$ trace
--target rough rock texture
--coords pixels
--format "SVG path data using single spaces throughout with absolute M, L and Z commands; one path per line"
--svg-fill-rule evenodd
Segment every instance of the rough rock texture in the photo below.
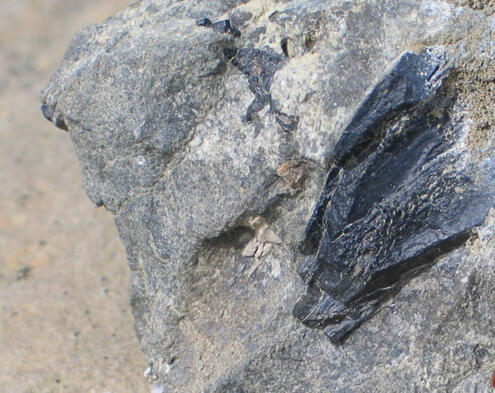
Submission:
M 138 337 L 151 365 L 147 373 L 156 392 L 370 392 L 440 392 L 489 391 L 491 369 L 495 366 L 495 279 L 494 275 L 495 211 L 491 210 L 495 178 L 494 140 L 495 19 L 490 2 L 422 1 L 302 1 L 142 1 L 97 26 L 88 27 L 74 38 L 62 64 L 42 94 L 44 116 L 70 132 L 81 166 L 89 199 L 111 211 L 127 251 L 131 275 L 131 298 Z M 368 318 L 337 347 L 316 327 L 324 327 L 335 341 Z M 339 172 L 336 184 L 331 184 L 335 170 Z M 336 267 L 348 269 L 340 277 Z

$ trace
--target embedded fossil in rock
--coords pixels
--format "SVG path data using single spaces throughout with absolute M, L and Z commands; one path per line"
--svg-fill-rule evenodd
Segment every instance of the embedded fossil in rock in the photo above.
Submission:
M 223 49 L 224 55 L 226 59 L 230 60 L 232 64 L 247 77 L 250 90 L 256 96 L 247 109 L 245 120 L 252 121 L 256 119 L 256 114 L 268 105 L 277 122 L 284 131 L 288 132 L 296 129 L 299 121 L 298 117 L 286 114 L 277 109 L 277 107 L 271 96 L 270 89 L 275 73 L 283 67 L 285 60 L 283 56 L 269 49 L 243 48 L 232 46 Z M 241 32 L 232 25 L 229 20 L 224 20 L 213 23 L 210 19 L 206 18 L 197 21 L 198 26 L 213 28 L 215 30 L 222 33 L 230 34 L 237 38 L 241 36 Z
M 405 52 L 362 103 L 338 141 L 333 153 L 333 162 L 320 197 L 306 230 L 306 236 L 301 250 L 309 255 L 299 267 L 300 274 L 308 285 L 308 289 L 295 306 L 294 313 L 305 325 L 323 329 L 332 341 L 338 342 L 349 332 L 373 314 L 386 296 L 392 294 L 401 278 L 462 244 L 469 236 L 471 228 L 482 223 L 492 204 L 492 196 L 471 174 L 469 165 L 462 161 L 459 151 L 462 147 L 463 124 L 448 118 L 456 98 L 441 90 L 442 82 L 448 75 L 449 65 L 441 48 L 430 48 L 419 54 Z

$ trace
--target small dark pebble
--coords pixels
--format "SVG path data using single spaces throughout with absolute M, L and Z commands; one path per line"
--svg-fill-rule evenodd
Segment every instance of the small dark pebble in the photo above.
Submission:
M 231 22 L 227 19 L 213 23 L 209 18 L 204 18 L 197 21 L 196 24 L 197 26 L 206 27 L 210 27 L 219 32 L 224 33 L 232 34 L 233 36 L 237 38 L 241 36 L 241 32 L 239 30 L 232 26 Z
M 32 269 L 28 266 L 23 266 L 16 271 L 16 277 L 17 281 L 27 278 L 31 270 Z

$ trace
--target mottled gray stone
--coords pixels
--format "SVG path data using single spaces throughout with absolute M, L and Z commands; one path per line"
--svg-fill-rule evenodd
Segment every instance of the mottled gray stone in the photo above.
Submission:
M 201 1 L 141 0 L 100 25 L 88 27 L 75 36 L 60 67 L 42 93 L 43 113 L 58 127 L 69 130 L 81 167 L 85 188 L 91 200 L 111 211 L 127 252 L 131 275 L 131 303 L 141 346 L 151 365 L 147 373 L 155 389 L 171 392 L 391 392 L 435 392 L 486 391 L 490 370 L 495 367 L 495 275 L 495 214 L 492 209 L 481 226 L 474 227 L 469 237 L 448 252 L 433 258 L 419 275 L 402 279 L 398 290 L 378 307 L 377 312 L 337 347 L 320 331 L 303 325 L 291 312 L 308 287 L 296 271 L 304 257 L 299 250 L 310 216 L 323 188 L 336 144 L 365 98 L 403 53 L 420 53 L 427 47 L 441 47 L 452 68 L 441 89 L 451 100 L 446 114 L 429 107 L 430 118 L 443 127 L 442 116 L 447 115 L 460 162 L 471 163 L 473 181 L 489 186 L 495 184 L 493 137 L 495 22 L 491 7 L 470 7 L 455 1 L 379 0 Z M 202 17 L 221 22 L 231 16 L 241 36 L 196 24 Z

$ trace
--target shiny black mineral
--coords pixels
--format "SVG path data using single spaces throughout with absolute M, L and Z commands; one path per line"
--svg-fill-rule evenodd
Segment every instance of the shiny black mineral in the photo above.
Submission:
M 440 48 L 430 48 L 419 54 L 404 52 L 361 104 L 335 146 L 331 166 L 322 192 L 308 224 L 301 250 L 307 256 L 299 267 L 299 273 L 308 286 L 307 291 L 299 300 L 292 313 L 308 326 L 323 329 L 332 342 L 339 342 L 352 330 L 374 313 L 385 299 L 396 291 L 402 281 L 434 261 L 439 256 L 461 245 L 469 237 L 471 228 L 482 223 L 493 202 L 492 192 L 477 179 L 472 164 L 461 154 L 465 123 L 450 117 L 457 98 L 443 87 L 450 70 L 444 54 Z

